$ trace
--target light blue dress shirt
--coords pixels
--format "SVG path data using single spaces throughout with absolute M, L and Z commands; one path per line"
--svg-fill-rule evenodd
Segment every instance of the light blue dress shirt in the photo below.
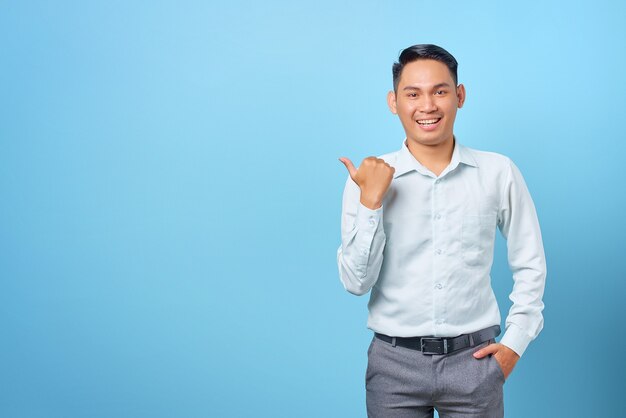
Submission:
M 456 141 L 449 166 L 438 177 L 412 156 L 404 141 L 400 151 L 379 156 L 396 169 L 381 208 L 371 210 L 360 203 L 360 189 L 349 176 L 344 189 L 341 226 L 342 243 L 337 252 L 340 280 L 347 291 L 360 296 L 370 291 L 368 326 L 373 331 L 396 337 L 425 336 L 450 337 L 472 332 L 501 323 L 500 311 L 491 286 L 490 272 L 493 259 L 496 226 L 507 241 L 508 259 L 514 282 L 510 298 L 513 303 L 506 321 L 505 333 L 500 342 L 521 355 L 543 327 L 542 302 L 546 273 L 546 264 L 540 229 L 534 205 L 521 173 L 509 158 L 496 153 L 480 151 L 464 147 Z

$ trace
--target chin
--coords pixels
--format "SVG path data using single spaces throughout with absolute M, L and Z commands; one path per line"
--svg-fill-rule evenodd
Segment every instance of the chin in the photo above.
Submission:
M 411 140 L 420 144 L 420 145 L 431 146 L 435 146 L 440 145 L 446 142 L 446 138 L 437 137 L 435 138 L 415 138 Z

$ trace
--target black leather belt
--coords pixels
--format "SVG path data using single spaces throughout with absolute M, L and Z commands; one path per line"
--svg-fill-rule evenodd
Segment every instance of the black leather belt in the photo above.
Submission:
M 375 333 L 376 337 L 395 346 L 399 346 L 420 351 L 425 355 L 442 354 L 448 354 L 461 349 L 475 346 L 496 337 L 500 334 L 501 330 L 499 324 L 473 333 L 465 334 L 455 337 L 392 337 L 379 333 Z

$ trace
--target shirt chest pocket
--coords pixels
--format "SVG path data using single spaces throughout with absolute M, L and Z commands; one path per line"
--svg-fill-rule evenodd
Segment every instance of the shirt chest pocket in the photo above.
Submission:
M 462 256 L 465 264 L 472 267 L 485 265 L 490 262 L 493 252 L 496 223 L 496 214 L 491 215 L 467 215 L 463 217 L 461 237 Z

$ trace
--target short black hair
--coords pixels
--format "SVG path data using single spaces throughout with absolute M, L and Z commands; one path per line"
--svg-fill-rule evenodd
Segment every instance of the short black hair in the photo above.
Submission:
M 405 65 L 411 62 L 423 59 L 430 59 L 438 61 L 446 65 L 448 68 L 454 81 L 455 85 L 458 83 L 457 74 L 458 63 L 454 57 L 446 50 L 436 45 L 430 44 L 417 44 L 404 49 L 399 55 L 398 62 L 394 63 L 392 68 L 394 93 L 398 91 L 397 90 L 401 75 Z

